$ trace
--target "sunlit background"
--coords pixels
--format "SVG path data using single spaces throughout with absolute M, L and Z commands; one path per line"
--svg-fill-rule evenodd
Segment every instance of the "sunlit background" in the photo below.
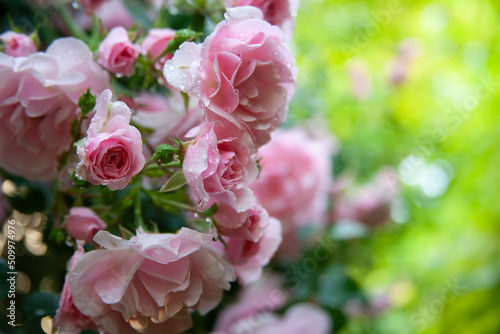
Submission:
M 403 187 L 403 197 L 392 203 L 392 222 L 378 229 L 350 254 L 349 273 L 374 296 L 385 296 L 390 307 L 377 316 L 361 316 L 348 322 L 341 333 L 500 333 L 499 303 L 500 289 L 499 229 L 500 203 L 499 97 L 499 3 L 495 1 L 355 1 L 303 0 L 298 15 L 293 49 L 297 57 L 299 91 L 292 107 L 291 121 L 298 124 L 307 118 L 324 118 L 340 142 L 340 152 L 335 159 L 335 174 L 351 169 L 357 171 L 356 180 L 360 182 L 371 178 L 376 171 L 387 165 L 395 167 Z

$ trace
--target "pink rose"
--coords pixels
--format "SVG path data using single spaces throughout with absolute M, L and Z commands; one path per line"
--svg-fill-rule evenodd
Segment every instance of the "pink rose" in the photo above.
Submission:
M 261 172 L 258 179 L 252 183 L 251 187 L 259 201 L 271 216 L 275 217 L 282 221 L 284 230 L 288 231 L 290 225 L 301 226 L 307 223 L 320 224 L 324 223 L 326 211 L 328 187 L 331 182 L 331 165 L 332 149 L 326 140 L 313 138 L 300 129 L 287 129 L 274 132 L 272 141 L 259 149 L 258 155 L 260 158 Z
M 283 31 L 287 41 L 291 39 L 293 32 L 295 22 L 294 17 L 299 5 L 299 0 L 225 0 L 226 7 L 249 6 L 253 6 L 259 8 L 263 13 L 264 19 L 271 24 L 279 26 Z
M 218 229 L 222 235 L 232 237 L 248 240 L 255 242 L 259 241 L 269 224 L 269 216 L 267 212 L 260 204 L 256 203 L 249 209 L 242 212 L 238 212 L 232 207 L 224 203 L 218 203 L 218 207 L 213 217 L 214 217 Z
M 102 21 L 103 26 L 108 30 L 110 30 L 116 27 L 121 26 L 129 30 L 134 24 L 134 19 L 122 0 L 110 0 L 103 2 L 93 14 Z M 85 30 L 92 30 L 92 15 L 79 11 L 74 13 L 74 18 L 78 26 Z
M 110 0 L 80 0 L 80 3 L 82 7 L 86 10 L 87 14 L 91 14 L 98 9 L 105 3 Z
M 109 87 L 109 78 L 107 73 L 93 61 L 93 56 L 86 44 L 74 38 L 62 38 L 56 40 L 50 45 L 45 53 L 39 52 L 26 57 L 12 58 L 0 52 L 0 167 L 9 172 L 31 180 L 48 181 L 55 177 L 60 154 L 70 149 L 73 139 L 71 133 L 71 123 L 75 118 L 79 110 L 77 103 L 79 96 L 89 88 L 95 94 Z
M 98 232 L 93 240 L 104 248 L 92 251 L 84 255 L 76 264 L 70 275 L 70 289 L 75 306 L 98 326 L 99 330 L 114 333 L 133 333 L 137 332 L 160 333 L 179 333 L 192 325 L 188 310 L 195 310 L 204 315 L 215 307 L 220 301 L 223 291 L 230 288 L 229 281 L 235 280 L 232 267 L 209 246 L 214 235 L 200 233 L 194 230 L 183 228 L 176 234 L 148 234 L 141 231 L 127 241 L 103 231 Z
M 66 231 L 73 239 L 78 240 L 83 240 L 87 243 L 91 243 L 94 236 L 97 232 L 106 228 L 107 227 L 106 223 L 99 218 L 91 209 L 84 207 L 71 207 L 69 214 L 65 218 L 65 224 L 64 226 Z
M 358 187 L 348 188 L 334 195 L 334 206 L 332 216 L 332 220 L 337 222 L 343 220 L 347 220 L 359 222 L 372 227 L 382 225 L 390 220 L 390 209 L 391 203 L 397 195 L 399 190 L 399 185 L 396 171 L 390 168 L 384 168 L 378 172 L 374 179 L 369 183 Z M 336 182 L 343 183 L 342 179 Z
M 111 72 L 120 75 L 132 76 L 134 73 L 134 65 L 140 51 L 140 47 L 138 45 L 131 43 L 126 29 L 122 27 L 115 27 L 110 31 L 106 37 L 101 43 L 98 50 L 98 63 Z
M 328 313 L 316 305 L 305 303 L 297 304 L 288 309 L 282 319 L 276 318 L 258 327 L 251 333 L 256 334 L 328 334 L 332 333 L 332 322 Z
M 187 182 L 193 195 L 198 200 L 199 209 L 204 210 L 216 202 L 222 202 L 240 212 L 248 210 L 254 203 L 254 196 L 248 185 L 257 177 L 258 171 L 256 162 L 251 156 L 254 150 L 247 132 L 234 127 L 231 123 L 214 122 L 201 126 L 199 135 L 187 149 L 185 155 L 182 168 Z
M 141 53 L 145 56 L 149 54 L 153 60 L 159 57 L 166 49 L 170 41 L 175 37 L 176 31 L 168 28 L 164 28 L 162 29 L 150 29 L 147 36 L 144 40 L 141 45 Z M 167 54 L 158 59 L 158 68 L 160 71 L 167 60 L 172 58 L 174 56 L 171 54 Z
M 130 108 L 123 102 L 111 102 L 112 94 L 110 90 L 104 90 L 96 102 L 96 112 L 92 120 L 82 145 L 78 146 L 77 151 L 80 161 L 76 169 L 76 173 L 79 179 L 85 180 L 95 185 L 106 185 L 112 190 L 117 190 L 125 188 L 134 176 L 140 172 L 144 166 L 145 160 L 142 150 L 142 141 L 140 132 L 134 127 L 129 125 L 131 114 Z
M 246 327 L 251 327 L 252 324 L 256 324 L 270 312 L 281 309 L 287 301 L 288 297 L 286 293 L 281 289 L 282 278 L 278 275 L 263 274 L 258 281 L 249 284 L 245 286 L 238 295 L 237 301 L 222 310 L 218 316 L 214 327 L 216 333 L 245 333 Z
M 169 87 L 170 93 L 168 96 L 157 94 L 143 93 L 133 99 L 136 111 L 132 117 L 134 123 L 146 128 L 154 130 L 154 132 L 147 137 L 150 144 L 155 147 L 161 144 L 169 142 L 176 137 L 183 141 L 187 141 L 186 135 L 189 130 L 201 124 L 203 116 L 203 110 L 200 108 L 197 100 L 193 98 L 189 100 L 189 105 L 186 107 L 184 99 L 181 92 L 174 88 Z
M 167 61 L 164 68 L 165 77 L 170 84 L 183 91 L 200 99 L 206 110 L 207 121 L 211 121 L 218 117 L 223 117 L 240 128 L 248 130 L 258 147 L 270 140 L 270 133 L 286 120 L 287 106 L 295 90 L 295 78 L 296 70 L 293 56 L 289 48 L 283 43 L 280 29 L 262 20 L 262 12 L 253 6 L 229 8 L 225 20 L 218 24 L 212 34 L 208 36 L 202 44 L 184 43 L 171 60 Z
M 69 275 L 66 275 L 59 303 L 59 307 L 54 318 L 54 325 L 60 328 L 58 333 L 67 334 L 79 333 L 83 330 L 88 329 L 97 330 L 97 326 L 93 324 L 92 320 L 80 312 L 75 306 L 73 302 L 73 297 L 70 293 L 69 284 Z M 70 270 L 73 269 L 78 259 L 79 259 L 84 255 L 83 242 L 77 242 L 78 247 L 74 254 L 70 260 Z
M 332 330 L 332 322 L 330 317 L 326 311 L 315 305 L 306 303 L 302 303 L 294 305 L 288 310 L 282 318 L 271 312 L 254 314 L 247 317 L 240 317 L 230 324 L 229 328 L 212 332 L 212 334 L 305 334 L 330 334 Z
M 37 52 L 37 48 L 33 40 L 29 36 L 11 31 L 8 31 L 0 35 L 0 40 L 4 43 L 5 49 L 5 53 L 10 56 L 15 57 L 24 57 Z
M 283 232 L 283 242 L 280 247 L 278 256 L 292 258 L 300 253 L 300 244 L 296 238 L 297 229 L 307 224 L 322 226 L 326 223 L 329 185 L 331 181 L 331 160 L 333 152 L 332 145 L 324 138 L 311 138 L 304 130 L 293 129 L 274 132 L 271 142 L 261 147 L 258 153 L 260 157 L 261 172 L 258 179 L 250 185 L 258 200 L 271 216 L 275 217 L 282 222 Z
M 267 265 L 280 245 L 282 239 L 281 232 L 281 224 L 276 218 L 270 218 L 269 223 L 262 236 L 257 242 L 236 238 L 223 237 L 228 246 L 225 252 L 234 268 L 239 281 L 241 285 L 245 285 L 259 279 L 262 274 L 263 267 Z M 221 249 L 225 247 L 220 243 Z

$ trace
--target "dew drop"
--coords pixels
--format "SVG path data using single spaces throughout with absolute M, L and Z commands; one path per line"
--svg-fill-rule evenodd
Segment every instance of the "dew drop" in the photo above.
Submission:
M 276 56 L 278 56 L 279 52 L 278 54 L 278 51 L 274 51 L 273 55 L 274 54 Z
M 69 56 L 73 56 L 74 55 L 74 51 L 70 49 L 69 50 L 68 48 L 67 53 Z
M 79 9 L 80 7 L 80 6 L 77 1 L 73 1 L 75 2 L 72 2 L 72 7 L 75 9 Z
M 183 84 L 180 85 L 180 90 L 184 90 L 185 89 L 185 85 Z
M 171 71 L 174 71 L 174 66 L 171 65 L 167 68 Z
M 117 73 L 116 76 L 118 78 L 122 78 L 124 75 L 121 73 Z

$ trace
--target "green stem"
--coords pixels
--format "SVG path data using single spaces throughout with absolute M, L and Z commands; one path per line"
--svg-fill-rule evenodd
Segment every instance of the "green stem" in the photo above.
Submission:
M 80 39 L 86 43 L 88 43 L 89 39 L 89 36 L 79 27 L 74 23 L 74 20 L 70 13 L 66 7 L 61 5 L 62 6 L 56 6 L 56 9 L 59 14 L 66 25 L 70 31 L 72 35 Z
M 147 230 L 147 228 L 144 222 L 142 215 L 142 213 L 141 192 L 138 188 L 137 193 L 135 198 L 134 209 L 134 213 L 136 225 L 136 227 L 141 227 L 145 230 Z

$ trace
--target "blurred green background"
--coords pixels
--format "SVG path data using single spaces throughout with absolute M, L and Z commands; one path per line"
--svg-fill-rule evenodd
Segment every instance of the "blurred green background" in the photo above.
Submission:
M 368 179 L 381 167 L 387 165 L 396 167 L 403 186 L 403 199 L 392 211 L 394 222 L 377 230 L 350 262 L 349 271 L 369 292 L 387 294 L 392 307 L 378 317 L 359 317 L 349 322 L 341 333 L 500 333 L 500 279 L 499 240 L 500 194 L 499 97 L 500 80 L 499 69 L 500 45 L 499 40 L 500 4 L 496 1 L 451 0 L 438 2 L 420 1 L 355 1 L 301 0 L 292 48 L 297 58 L 299 88 L 291 108 L 290 123 L 299 124 L 310 117 L 327 119 L 329 127 L 338 138 L 341 149 L 335 160 L 335 173 L 355 169 L 359 180 Z

